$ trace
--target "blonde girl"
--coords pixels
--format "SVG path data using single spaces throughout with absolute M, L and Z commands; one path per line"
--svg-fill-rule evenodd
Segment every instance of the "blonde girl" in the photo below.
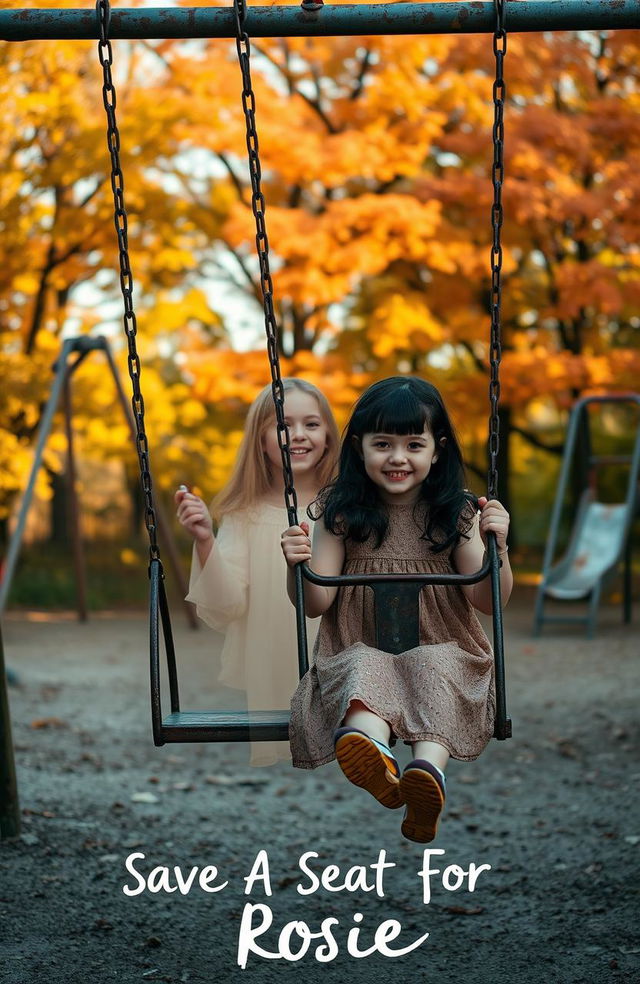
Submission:
M 279 548 L 281 530 L 288 520 L 284 504 L 281 456 L 278 443 L 271 385 L 263 389 L 249 409 L 244 433 L 230 480 L 214 499 L 210 511 L 205 502 L 182 486 L 175 494 L 178 520 L 195 540 L 188 599 L 195 604 L 199 617 L 213 628 L 225 634 L 221 658 L 220 684 L 246 691 L 248 710 L 280 710 L 287 707 L 298 682 L 296 648 L 295 614 L 289 604 L 283 582 L 285 566 Z M 290 452 L 299 509 L 301 515 L 333 474 L 339 441 L 336 425 L 327 400 L 316 387 L 300 378 L 284 379 L 284 409 L 290 437 Z M 252 764 L 266 764 L 290 755 L 284 743 L 252 743 Z M 315 636 L 314 623 L 308 623 L 311 645 Z M 214 537 L 212 517 L 219 529 Z

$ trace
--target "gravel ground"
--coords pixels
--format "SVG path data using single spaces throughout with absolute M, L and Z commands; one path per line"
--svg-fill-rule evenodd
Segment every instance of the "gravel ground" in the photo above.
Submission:
M 80 626 L 71 617 L 10 612 L 3 626 L 6 660 L 21 680 L 10 692 L 23 825 L 21 838 L 0 843 L 0 981 L 4 984 L 112 982 L 268 982 L 285 973 L 298 984 L 391 981 L 491 984 L 586 984 L 640 980 L 639 895 L 640 821 L 637 705 L 639 670 L 637 625 L 621 626 L 618 610 L 604 609 L 596 640 L 587 642 L 577 630 L 550 630 L 540 641 L 530 638 L 532 591 L 521 587 L 506 612 L 509 710 L 515 731 L 511 741 L 493 743 L 477 762 L 450 765 L 447 810 L 431 855 L 399 835 L 400 814 L 380 808 L 365 792 L 350 787 L 334 763 L 313 772 L 297 772 L 284 763 L 264 769 L 250 768 L 246 745 L 189 745 L 153 748 L 148 717 L 147 628 L 144 615 L 103 614 Z M 220 638 L 207 630 L 190 632 L 178 610 L 175 617 L 184 707 L 223 706 L 226 699 L 213 689 Z M 196 865 L 194 884 L 176 890 L 176 864 L 185 879 Z M 127 896 L 158 866 L 166 866 L 140 894 Z M 246 882 L 260 851 L 266 851 L 269 879 L 264 865 Z M 472 864 L 484 866 L 471 893 L 467 874 Z M 377 928 L 388 919 L 398 921 L 398 937 Z M 318 884 L 305 868 L 326 880 L 313 893 L 298 892 Z M 137 877 L 125 869 L 126 858 L 137 853 L 134 864 Z M 243 939 L 247 940 L 246 968 L 241 967 Z M 279 934 L 294 919 L 303 925 Z M 421 878 L 422 868 L 440 871 Z

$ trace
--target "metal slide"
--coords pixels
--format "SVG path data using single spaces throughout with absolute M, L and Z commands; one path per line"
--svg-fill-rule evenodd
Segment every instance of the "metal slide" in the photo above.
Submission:
M 574 406 L 570 419 L 563 461 L 546 547 L 542 576 L 535 607 L 534 635 L 539 635 L 544 622 L 573 622 L 586 623 L 589 638 L 593 637 L 602 589 L 624 563 L 624 621 L 629 622 L 631 615 L 631 528 L 637 503 L 638 482 L 640 467 L 640 396 L 633 394 L 614 395 L 585 398 Z M 582 462 L 582 473 L 594 482 L 597 468 L 612 464 L 628 466 L 627 493 L 624 502 L 610 504 L 596 501 L 594 487 L 587 487 L 581 496 L 566 554 L 554 563 L 561 517 L 571 470 L 580 451 L 584 454 L 586 438 L 586 460 Z M 639 410 L 638 425 L 633 452 L 629 455 L 593 455 L 590 448 L 588 406 L 595 403 L 635 403 Z M 588 602 L 587 614 L 582 615 L 547 615 L 544 609 L 547 598 L 562 602 Z

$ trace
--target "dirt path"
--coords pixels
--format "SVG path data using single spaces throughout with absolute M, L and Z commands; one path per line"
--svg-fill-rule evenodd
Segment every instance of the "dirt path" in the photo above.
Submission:
M 143 617 L 96 617 L 86 626 L 69 620 L 8 615 L 3 628 L 7 662 L 20 676 L 21 686 L 10 691 L 24 827 L 21 840 L 0 843 L 0 980 L 4 984 L 143 982 L 267 982 L 284 973 L 295 984 L 375 981 L 384 984 L 397 981 L 490 984 L 575 984 L 640 980 L 640 769 L 637 709 L 640 663 L 637 626 L 621 627 L 618 611 L 604 611 L 597 640 L 588 643 L 579 633 L 557 632 L 534 642 L 530 637 L 531 595 L 522 589 L 507 611 L 509 708 L 516 736 L 509 742 L 493 743 L 477 763 L 451 764 L 448 810 L 433 847 L 446 853 L 426 857 L 431 868 L 488 864 L 470 893 L 467 878 L 458 891 L 447 890 L 440 874 L 420 879 L 424 849 L 401 839 L 399 814 L 381 809 L 366 793 L 350 788 L 334 764 L 312 773 L 294 772 L 284 762 L 268 769 L 250 769 L 244 745 L 152 747 L 148 717 L 147 628 Z M 249 955 L 245 971 L 238 966 L 239 935 L 246 904 L 268 904 L 274 924 L 253 943 L 277 954 L 279 931 L 291 920 L 304 921 L 314 934 L 330 916 L 337 957 L 322 937 L 313 938 L 300 961 Z M 187 630 L 176 612 L 184 707 L 207 706 L 215 674 L 216 635 Z M 156 866 L 217 866 L 206 893 L 196 884 L 188 894 L 158 892 L 126 897 L 122 886 L 136 887 L 139 880 L 125 870 L 125 858 L 138 852 L 137 869 L 145 876 Z M 395 959 L 377 952 L 358 958 L 348 951 L 348 933 L 360 952 L 372 947 L 378 925 L 393 918 L 401 924 L 401 935 L 385 944 L 391 951 L 421 944 Z M 352 890 L 297 892 L 313 884 L 298 860 L 313 850 L 310 868 L 319 875 L 331 863 L 341 868 L 331 887 L 344 885 L 349 868 Z M 245 896 L 245 880 L 260 849 L 268 851 L 271 897 L 266 897 L 264 878 Z M 375 879 L 381 849 L 391 866 Z M 290 945 L 294 954 L 303 944 L 294 932 Z M 255 909 L 254 926 L 268 913 Z M 459 872 L 448 871 L 450 889 Z M 432 898 L 422 900 L 427 880 Z

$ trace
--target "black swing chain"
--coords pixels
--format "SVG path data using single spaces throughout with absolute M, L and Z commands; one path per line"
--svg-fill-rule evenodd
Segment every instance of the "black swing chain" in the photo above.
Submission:
M 493 238 L 491 250 L 491 290 L 490 297 L 491 315 L 489 395 L 490 399 L 488 496 L 495 499 L 498 491 L 499 414 L 500 383 L 499 374 L 501 355 L 501 295 L 502 291 L 501 276 L 503 257 L 501 234 L 503 222 L 502 187 L 504 176 L 504 105 L 506 94 L 506 87 L 503 76 L 503 63 L 507 48 L 507 37 L 505 27 L 505 0 L 495 0 L 496 24 L 493 39 L 493 47 L 496 68 L 493 89 L 494 115 L 493 134 L 494 155 L 491 174 L 494 194 L 491 215 Z
M 103 101 L 107 117 L 107 144 L 111 160 L 111 183 L 114 200 L 114 219 L 119 248 L 120 282 L 124 305 L 124 328 L 128 344 L 128 368 L 133 390 L 132 405 L 136 428 L 136 441 L 145 506 L 145 524 L 149 535 L 151 559 L 161 559 L 156 536 L 157 526 L 153 503 L 148 444 L 144 422 L 144 403 L 140 387 L 140 361 L 136 345 L 137 326 L 133 303 L 133 279 L 128 252 L 128 225 L 124 199 L 124 180 L 119 158 L 120 140 L 116 119 L 116 92 L 111 73 L 113 58 L 111 43 L 108 36 L 111 12 L 109 0 L 97 0 L 96 7 L 100 32 L 98 55 L 103 71 Z M 256 105 L 250 70 L 250 42 L 244 27 L 246 12 L 246 0 L 234 0 L 236 31 L 236 47 L 243 80 L 242 102 L 246 123 L 246 136 L 252 192 L 251 203 L 256 226 L 256 248 L 259 261 L 268 351 L 276 416 L 278 441 L 282 456 L 285 485 L 285 499 L 290 523 L 297 523 L 297 502 L 292 473 L 287 429 L 284 414 L 284 392 L 278 356 L 278 330 L 273 301 L 273 284 L 269 264 L 269 245 L 265 218 L 266 204 L 261 188 L 261 168 L 255 116 Z M 499 423 L 498 408 L 500 393 L 499 371 L 501 356 L 501 275 L 503 255 L 500 236 L 503 223 L 502 186 L 504 175 L 504 104 L 506 88 L 503 76 L 503 62 L 507 47 L 507 37 L 504 25 L 504 0 L 494 0 L 496 11 L 496 26 L 493 38 L 496 71 L 493 92 L 494 107 L 492 180 L 494 195 L 491 213 L 493 236 L 491 263 L 490 419 L 488 493 L 490 498 L 496 497 L 498 480 Z
M 269 244 L 265 219 L 266 203 L 261 188 L 262 175 L 255 115 L 256 105 L 250 70 L 250 42 L 244 27 L 246 12 L 246 0 L 234 0 L 234 9 L 236 29 L 236 48 L 242 76 L 242 103 L 246 124 L 246 138 L 252 194 L 251 205 L 256 227 L 256 248 L 259 264 L 268 355 L 272 380 L 272 390 L 276 416 L 278 442 L 282 455 L 284 483 L 284 496 L 290 525 L 297 525 L 297 501 L 291 465 L 288 433 L 285 421 L 284 404 L 284 389 L 280 371 L 278 351 L 278 329 L 273 300 L 273 285 L 269 262 Z
M 144 420 L 144 403 L 140 385 L 141 365 L 136 345 L 137 325 L 133 304 L 133 279 L 128 250 L 128 223 L 124 199 L 124 179 L 120 161 L 120 138 L 116 120 L 116 92 L 112 77 L 113 52 L 109 36 L 109 28 L 111 13 L 109 0 L 97 0 L 96 5 L 100 37 L 98 45 L 98 54 L 103 73 L 103 102 L 107 117 L 107 144 L 111 161 L 111 184 L 114 202 L 114 219 L 119 249 L 120 284 L 124 305 L 124 328 L 128 344 L 128 369 L 132 384 L 132 406 L 136 430 L 136 442 L 145 509 L 144 517 L 150 544 L 150 559 L 160 561 L 160 553 L 156 537 L 157 529 L 149 461 L 149 449 Z

